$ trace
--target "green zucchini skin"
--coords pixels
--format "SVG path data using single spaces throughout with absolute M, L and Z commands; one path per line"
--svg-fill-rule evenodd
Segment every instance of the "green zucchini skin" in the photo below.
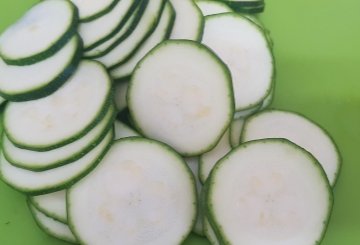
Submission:
M 66 165 L 79 159 L 85 155 L 98 145 L 104 138 L 112 127 L 113 127 L 113 123 L 115 120 L 116 115 L 115 111 L 116 110 L 111 108 L 113 111 L 110 119 L 107 123 L 103 132 L 101 132 L 101 133 L 98 138 L 97 138 L 91 142 L 83 149 L 71 156 L 61 161 L 59 161 L 55 164 L 52 164 L 48 166 L 39 167 L 31 166 L 27 167 L 23 166 L 24 165 L 19 162 L 15 161 L 5 150 L 3 152 L 4 156 L 10 164 L 18 168 L 22 168 L 28 170 L 36 172 L 40 172 L 48 170 Z
M 66 43 L 70 41 L 71 39 L 77 32 L 78 27 L 79 23 L 79 16 L 78 9 L 69 0 L 65 0 L 69 3 L 69 6 L 71 6 L 73 14 L 71 24 L 67 32 L 66 32 L 55 42 L 47 49 L 42 52 L 36 54 L 25 58 L 17 59 L 12 59 L 1 53 L 0 54 L 1 58 L 3 59 L 6 64 L 11 65 L 20 66 L 31 65 L 46 59 L 50 57 L 64 47 Z
M 52 150 L 73 142 L 78 139 L 82 137 L 98 124 L 105 116 L 110 107 L 113 103 L 114 92 L 113 89 L 112 79 L 108 76 L 108 85 L 109 87 L 108 92 L 101 108 L 98 112 L 96 118 L 91 122 L 82 130 L 76 134 L 53 145 L 43 145 L 35 146 L 30 144 L 26 144 L 22 142 L 18 142 L 8 131 L 4 123 L 4 131 L 8 137 L 11 142 L 19 148 L 35 151 L 39 151 L 39 152 Z M 104 70 L 106 73 L 106 68 L 99 62 L 97 62 Z M 10 104 L 8 102 L 5 109 L 5 115 L 7 109 Z
M 98 18 L 106 14 L 112 10 L 117 4 L 120 0 L 114 0 L 113 3 L 103 10 L 93 15 L 83 18 L 79 18 L 79 22 L 82 23 L 84 23 L 89 22 Z
M 21 93 L 11 94 L 0 91 L 0 95 L 7 100 L 15 102 L 21 102 L 39 99 L 47 96 L 51 94 L 60 88 L 71 76 L 77 69 L 82 57 L 82 49 L 83 45 L 80 36 L 78 39 L 78 46 L 74 55 L 71 61 L 58 76 L 54 78 L 54 80 L 48 83 L 44 86 L 41 86 L 30 91 Z

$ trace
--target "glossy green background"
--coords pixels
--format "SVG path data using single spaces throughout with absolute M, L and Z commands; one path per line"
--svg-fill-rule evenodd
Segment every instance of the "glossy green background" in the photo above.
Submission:
M 277 75 L 276 94 L 273 107 L 297 111 L 311 118 L 326 128 L 332 135 L 338 144 L 343 157 L 343 166 L 340 178 L 335 189 L 335 204 L 329 228 L 322 245 L 355 245 L 360 244 L 360 0 L 266 0 L 267 5 L 265 13 L 260 16 L 271 32 L 275 43 L 275 55 L 277 63 Z M 12 190 L 0 182 L 0 245 L 53 245 L 66 244 L 49 237 L 40 231 L 32 220 L 22 195 Z M 0 0 L 0 31 L 19 17 L 30 6 L 37 1 L 31 0 Z M 186 244 L 193 245 L 208 244 L 200 239 L 195 239 Z

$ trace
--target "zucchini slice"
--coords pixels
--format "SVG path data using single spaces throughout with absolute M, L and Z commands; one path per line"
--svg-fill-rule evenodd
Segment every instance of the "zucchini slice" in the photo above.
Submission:
M 197 235 L 204 236 L 203 226 L 203 222 L 204 216 L 202 208 L 200 207 L 201 203 L 200 201 L 202 189 L 202 184 L 199 178 L 199 158 L 197 157 L 194 157 L 190 158 L 185 158 L 185 161 L 192 172 L 196 183 L 197 197 L 197 205 L 198 203 L 197 210 L 197 216 L 195 225 L 193 228 L 193 232 L 197 234 Z
M 24 101 L 38 99 L 44 97 L 53 93 L 66 82 L 76 69 L 80 61 L 82 47 L 80 38 L 76 35 L 60 50 L 50 57 L 32 65 L 22 66 L 7 65 L 5 62 L 0 59 L 0 94 L 5 98 L 11 101 Z
M 214 167 L 217 162 L 223 157 L 231 150 L 230 139 L 229 129 L 225 131 L 225 132 L 218 143 L 211 151 L 207 152 L 200 156 L 199 163 L 199 177 L 203 185 L 206 181 L 210 173 Z
M 231 8 L 226 4 L 220 1 L 212 0 L 195 0 L 195 2 L 198 7 L 204 16 L 223 13 L 233 12 Z
M 214 51 L 228 66 L 232 75 L 236 107 L 236 111 L 248 109 L 257 105 L 262 102 L 264 98 L 268 95 L 271 89 L 275 72 L 273 54 L 263 30 L 247 18 L 235 13 L 225 13 L 205 17 L 205 27 L 202 42 Z
M 58 148 L 49 151 L 41 152 L 28 150 L 19 148 L 12 143 L 4 133 L 2 147 L 3 145 L 3 153 L 8 162 L 17 167 L 35 171 L 42 171 L 52 169 L 75 161 L 87 153 L 99 144 L 111 128 L 116 114 L 113 106 L 112 105 L 104 118 L 92 129 L 84 136 L 73 142 Z
M 341 157 L 336 145 L 330 135 L 321 127 L 303 116 L 296 113 L 276 110 L 269 110 L 254 115 L 246 120 L 242 136 L 242 142 L 265 138 L 284 138 L 289 140 L 302 147 L 313 155 L 320 163 L 324 169 L 328 177 L 330 184 L 334 187 L 341 165 Z
M 63 190 L 61 191 L 55 192 L 43 195 L 35 196 L 31 196 L 30 195 L 29 200 L 34 207 L 47 216 L 65 224 L 67 223 L 66 199 L 66 192 L 67 191 Z
M 6 160 L 2 153 L 0 157 L 0 176 L 5 183 L 17 190 L 30 195 L 37 195 L 46 194 L 64 189 L 70 186 L 90 172 L 101 160 L 109 148 L 113 140 L 113 131 L 110 131 L 102 141 L 102 142 L 84 156 L 81 158 L 69 164 L 53 169 L 41 172 L 35 172 L 15 167 Z
M 133 13 L 140 1 L 134 0 L 122 0 L 117 2 L 117 3 L 111 11 L 104 15 L 89 22 L 79 24 L 79 33 L 83 41 L 85 50 L 89 50 L 93 48 L 114 36 L 122 29 L 129 18 Z
M 83 22 L 87 22 L 95 19 L 98 18 L 112 10 L 120 0 L 100 0 L 102 1 L 96 0 L 71 0 L 72 3 L 78 8 L 80 21 Z
M 69 189 L 67 195 L 69 224 L 81 243 L 96 245 L 141 244 L 155 245 L 162 244 L 181 244 L 191 231 L 196 217 L 196 191 L 195 182 L 190 170 L 180 155 L 164 144 L 138 137 L 134 137 L 115 141 L 109 152 L 98 167 L 93 172 Z
M 333 197 L 331 188 L 327 180 L 326 175 L 318 162 L 312 155 L 298 146 L 284 139 L 265 139 L 246 143 L 236 148 L 218 163 L 212 172 L 208 180 L 208 189 L 206 189 L 206 214 L 210 223 L 220 235 L 219 239 L 221 244 L 261 244 L 276 245 L 280 244 L 303 245 L 311 245 L 319 243 L 324 235 L 331 212 L 333 203 Z
M 122 122 L 118 120 L 116 120 L 114 124 L 115 136 L 115 140 L 116 140 L 129 137 L 136 137 L 141 135 L 136 132 L 136 131 L 128 126 Z
M 264 12 L 265 4 L 264 0 L 221 0 L 227 3 L 232 9 L 240 13 L 253 14 Z
M 168 144 L 185 156 L 195 156 L 208 151 L 215 146 L 231 122 L 234 110 L 233 94 L 229 70 L 219 58 L 205 46 L 191 40 L 169 40 L 163 42 L 151 51 L 140 61 L 135 70 L 128 88 L 128 104 L 131 115 L 138 130 L 141 134 Z
M 61 147 L 78 139 L 91 130 L 105 115 L 112 100 L 112 87 L 111 80 L 106 70 L 100 63 L 92 61 L 82 61 L 79 67 L 73 76 L 59 89 L 54 93 L 42 99 L 19 103 L 8 103 L 5 109 L 4 118 L 4 129 L 9 139 L 18 147 L 36 151 L 45 151 Z
M 136 51 L 147 39 L 151 35 L 153 31 L 156 27 L 160 19 L 161 14 L 167 1 L 165 0 L 151 0 L 147 5 L 144 12 L 141 17 L 135 28 L 129 36 L 123 40 L 116 42 L 110 52 L 96 59 L 102 63 L 107 67 L 111 69 L 118 65 L 122 64 L 124 62 L 136 52 Z
M 203 16 L 201 12 L 193 0 L 168 0 L 174 8 L 176 13 L 176 17 L 173 29 L 170 36 L 171 39 L 185 39 L 189 40 L 200 41 L 202 36 L 204 24 L 204 20 Z
M 247 109 L 241 110 L 234 113 L 234 118 L 237 119 L 249 117 L 251 115 L 257 112 L 261 109 L 263 102 L 259 103 L 259 104 Z
M 34 6 L 19 20 L 5 31 L 0 37 L 0 56 L 8 65 L 18 65 L 18 66 L 34 64 L 51 56 L 61 49 L 76 32 L 78 25 L 78 12 L 74 5 L 69 1 L 57 0 L 47 0 L 39 3 Z
M 76 238 L 72 232 L 71 231 L 68 225 L 60 222 L 46 215 L 39 210 L 33 205 L 29 202 L 28 201 L 28 205 L 31 212 L 35 221 L 40 228 L 47 234 L 61 240 L 68 242 L 77 244 L 78 242 Z
M 173 8 L 170 3 L 167 3 L 163 12 L 160 20 L 156 28 L 152 34 L 126 62 L 116 67 L 111 70 L 111 76 L 115 79 L 123 79 L 129 77 L 140 60 L 153 48 L 164 40 L 168 38 L 173 26 L 175 17 L 175 13 Z
M 126 99 L 128 87 L 129 82 L 127 81 L 123 81 L 115 83 L 114 94 L 114 98 L 116 107 L 119 112 L 123 110 L 127 107 L 127 103 Z
M 211 225 L 206 217 L 204 217 L 204 230 L 206 237 L 212 245 L 219 245 L 221 244 L 216 234 Z
M 229 130 L 230 144 L 232 148 L 233 148 L 239 145 L 244 124 L 244 119 L 242 118 L 237 118 L 239 119 L 234 119 L 231 124 Z
M 92 49 L 84 50 L 84 56 L 92 59 L 100 57 L 110 52 L 112 48 L 114 48 L 117 44 L 118 43 L 125 39 L 133 32 L 135 28 L 142 16 L 148 3 L 148 0 L 141 0 L 141 1 L 121 29 L 113 36 L 112 37 L 93 48 Z

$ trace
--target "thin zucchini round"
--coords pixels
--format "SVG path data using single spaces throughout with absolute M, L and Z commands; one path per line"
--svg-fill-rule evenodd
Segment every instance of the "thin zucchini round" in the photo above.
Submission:
M 254 115 L 247 119 L 245 123 L 241 140 L 243 142 L 265 138 L 284 138 L 289 140 L 309 151 L 320 163 L 324 169 L 328 177 L 330 184 L 334 186 L 341 167 L 341 156 L 334 141 L 329 134 L 323 128 L 302 115 L 296 113 L 277 110 L 269 110 Z
M 259 104 L 269 93 L 272 87 L 275 71 L 274 60 L 273 55 L 264 31 L 257 25 L 244 16 L 234 13 L 224 13 L 205 17 L 205 27 L 202 42 L 215 52 L 224 62 L 229 68 L 232 75 L 236 107 L 236 111 L 242 111 L 253 107 Z
M 196 217 L 196 189 L 194 179 L 190 170 L 180 155 L 164 144 L 138 137 L 134 137 L 115 141 L 109 152 L 98 167 L 90 174 L 69 189 L 67 195 L 69 225 L 78 238 L 81 244 L 103 245 L 134 244 L 146 244 L 150 245 L 167 244 L 181 244 L 191 231 Z
M 28 198 L 29 202 L 41 212 L 45 214 L 45 215 L 54 219 L 62 223 L 67 224 L 66 198 L 66 190 L 61 190 L 63 191 L 59 191 L 47 194 L 35 196 L 29 196 Z
M 231 122 L 234 110 L 233 93 L 231 83 L 231 77 L 228 69 L 220 59 L 208 48 L 196 42 L 188 40 L 168 40 L 160 44 L 146 55 L 137 65 L 128 88 L 128 104 L 131 115 L 139 132 L 146 136 L 166 143 L 185 156 L 195 156 L 210 150 L 215 146 Z
M 80 21 L 83 22 L 88 22 L 101 17 L 102 16 L 106 14 L 112 10 L 120 0 L 86 0 L 87 1 L 81 0 L 71 0 L 72 3 L 78 8 Z
M 82 44 L 80 39 L 76 34 L 62 49 L 55 53 L 50 57 L 32 65 L 22 66 L 18 66 L 8 65 L 0 59 L 0 95 L 9 100 L 18 102 L 38 99 L 50 95 L 58 89 L 67 81 L 77 68 L 82 54 Z
M 176 19 L 169 39 L 185 39 L 189 40 L 200 41 L 202 36 L 204 24 L 204 20 L 203 16 L 201 12 L 193 0 L 168 0 L 174 8 L 176 15 Z
M 113 126 L 115 115 L 115 110 L 113 106 L 111 106 L 104 118 L 92 129 L 84 136 L 73 142 L 58 148 L 48 151 L 44 151 L 40 152 L 23 149 L 16 147 L 4 134 L 2 143 L 3 149 L 3 153 L 8 162 L 17 167 L 37 172 L 51 169 L 65 165 L 75 161 L 83 156 L 99 144 Z
M 246 143 L 236 148 L 218 163 L 212 172 L 208 180 L 206 192 L 206 215 L 212 227 L 216 229 L 219 235 L 220 244 L 266 244 L 271 245 L 280 244 L 303 245 L 311 245 L 319 243 L 322 239 L 329 220 L 333 204 L 333 194 L 325 173 L 317 160 L 309 153 L 295 144 L 283 139 L 265 139 Z
M 118 120 L 117 119 L 114 123 L 115 137 L 114 139 L 116 140 L 129 137 L 140 137 L 140 134 L 138 133 L 133 129 L 128 126 L 124 123 Z
M 46 151 L 61 147 L 78 139 L 91 130 L 105 115 L 112 101 L 112 82 L 106 70 L 100 63 L 92 61 L 82 61 L 74 75 L 59 89 L 49 96 L 36 100 L 19 103 L 8 103 L 5 109 L 4 118 L 4 129 L 8 137 L 17 147 L 37 151 Z
M 152 49 L 157 45 L 163 41 L 168 38 L 173 26 L 175 18 L 175 13 L 173 8 L 170 3 L 167 3 L 163 12 L 162 13 L 160 20 L 156 28 L 151 35 L 139 48 L 130 58 L 126 60 L 126 62 L 114 68 L 110 71 L 111 75 L 114 79 L 124 79 L 130 77 L 139 61 Z
M 195 2 L 198 7 L 201 11 L 204 17 L 205 16 L 216 14 L 232 12 L 232 9 L 226 4 L 220 1 L 212 0 L 195 0 Z
M 245 120 L 242 118 L 237 118 L 239 119 L 234 118 L 229 128 L 230 145 L 234 148 L 240 144 L 241 135 L 242 133 Z
M 69 164 L 53 169 L 41 172 L 35 172 L 15 167 L 6 160 L 2 153 L 0 157 L 0 177 L 6 184 L 19 191 L 31 195 L 37 195 L 46 194 L 65 189 L 67 188 L 88 174 L 101 160 L 109 148 L 113 140 L 113 131 L 110 131 L 102 141 L 102 142 L 84 156 L 81 158 Z
M 33 7 L 19 20 L 5 31 L 0 37 L 0 57 L 9 65 L 18 65 L 16 66 L 30 65 L 41 61 L 53 55 L 64 46 L 77 31 L 78 23 L 78 13 L 77 9 L 70 1 L 56 0 L 48 0 L 38 3 Z

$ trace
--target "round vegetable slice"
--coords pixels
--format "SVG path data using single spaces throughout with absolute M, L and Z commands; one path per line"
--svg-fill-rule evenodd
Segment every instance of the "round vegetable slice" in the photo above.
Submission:
M 0 157 L 0 176 L 5 183 L 17 190 L 32 195 L 36 195 L 47 194 L 56 191 L 62 190 L 70 186 L 91 171 L 103 157 L 111 144 L 113 140 L 113 131 L 110 131 L 100 144 L 99 144 L 91 151 L 81 158 L 69 164 L 53 169 L 41 172 L 35 172 L 15 167 L 6 160 L 2 153 Z
M 202 42 L 214 51 L 228 66 L 232 75 L 236 107 L 236 111 L 248 109 L 257 105 L 268 95 L 272 87 L 272 83 L 274 75 L 274 62 L 271 48 L 270 48 L 265 34 L 263 30 L 247 18 L 235 13 L 225 13 L 205 17 L 205 27 Z
M 127 107 L 127 103 L 126 99 L 128 87 L 128 81 L 123 81 L 115 83 L 114 94 L 114 98 L 116 107 L 118 111 L 122 111 L 123 110 Z
M 120 0 L 100 0 L 102 1 L 96 0 L 71 0 L 76 6 L 78 9 L 79 13 L 80 21 L 85 22 L 87 22 L 96 19 L 112 10 Z
M 43 195 L 35 196 L 31 196 L 30 195 L 29 200 L 34 207 L 47 216 L 52 218 L 58 221 L 63 223 L 67 223 L 66 199 L 66 192 L 67 191 L 63 190 L 61 191 L 55 192 Z
M 244 119 L 243 118 L 239 118 L 233 120 L 229 128 L 230 145 L 234 148 L 235 147 L 239 145 L 244 123 Z
M 69 1 L 57 0 L 47 0 L 37 4 L 32 8 L 19 20 L 13 25 L 8 28 L 0 37 L 0 56 L 8 65 L 28 65 L 36 63 L 51 56 L 63 47 L 66 42 L 73 36 L 76 31 L 78 24 L 78 12 L 74 5 Z
M 146 55 L 139 63 L 133 74 L 128 91 L 128 104 L 130 112 L 139 132 L 149 137 L 169 144 L 182 154 L 186 156 L 195 156 L 213 148 L 219 140 L 232 120 L 234 108 L 231 77 L 227 68 L 219 58 L 206 47 L 193 41 L 185 40 L 171 40 L 163 42 Z
M 220 1 L 210 0 L 195 0 L 195 2 L 198 7 L 201 11 L 204 16 L 223 13 L 232 12 L 232 9 L 226 4 Z
M 206 213 L 209 221 L 216 229 L 220 235 L 221 244 L 259 244 L 277 245 L 281 244 L 304 245 L 312 245 L 321 241 L 331 213 L 333 197 L 331 188 L 324 172 L 317 160 L 310 154 L 298 146 L 284 139 L 266 139 L 243 144 L 231 152 L 216 165 L 209 178 L 208 188 L 206 194 Z
M 14 166 L 34 171 L 42 171 L 52 169 L 72 162 L 80 158 L 99 144 L 111 128 L 115 117 L 115 110 L 112 105 L 104 118 L 91 130 L 84 136 L 73 142 L 58 148 L 48 151 L 44 151 L 40 152 L 23 149 L 16 147 L 4 134 L 3 139 L 3 153 L 6 159 Z
M 126 138 L 115 142 L 109 152 L 98 167 L 89 175 L 68 190 L 67 198 L 69 223 L 72 229 L 82 244 L 104 245 L 133 244 L 146 244 L 150 245 L 167 244 L 181 244 L 190 232 L 196 217 L 196 196 L 195 183 L 190 170 L 180 156 L 170 148 L 160 143 L 142 138 Z
M 185 39 L 197 41 L 201 40 L 203 30 L 204 22 L 203 16 L 201 12 L 193 0 L 169 0 L 173 7 L 176 13 L 176 17 L 174 25 L 170 37 L 172 39 Z
M 128 126 L 122 122 L 118 120 L 116 120 L 114 124 L 115 136 L 115 140 L 116 140 L 129 137 L 135 137 L 140 136 L 136 131 Z
M 59 239 L 65 241 L 72 243 L 78 243 L 76 238 L 71 231 L 67 224 L 62 223 L 48 216 L 47 216 L 39 210 L 33 205 L 29 202 L 28 201 L 28 205 L 31 212 L 34 218 L 34 219 L 38 225 L 43 231 L 49 235 Z
M 290 112 L 275 110 L 269 110 L 254 115 L 246 120 L 244 127 L 242 138 L 242 142 L 265 138 L 284 138 L 289 140 L 309 151 L 320 163 L 324 169 L 332 186 L 335 184 L 341 165 L 341 157 L 335 143 L 328 133 L 324 129 L 300 114 Z
M 105 115 L 112 100 L 112 87 L 111 80 L 106 70 L 100 63 L 92 61 L 82 61 L 79 67 L 73 76 L 59 89 L 55 93 L 41 99 L 19 103 L 8 103 L 5 110 L 4 119 L 4 129 L 9 139 L 18 147 L 31 150 L 46 151 L 60 147 L 72 142 L 84 135 L 94 127 Z
M 80 61 L 82 47 L 81 42 L 78 36 L 74 36 L 64 47 L 52 56 L 32 65 L 20 66 L 7 65 L 4 61 L 0 59 L 0 94 L 5 98 L 11 101 L 24 101 L 38 99 L 46 96 L 54 92 L 67 81 L 76 69 Z

